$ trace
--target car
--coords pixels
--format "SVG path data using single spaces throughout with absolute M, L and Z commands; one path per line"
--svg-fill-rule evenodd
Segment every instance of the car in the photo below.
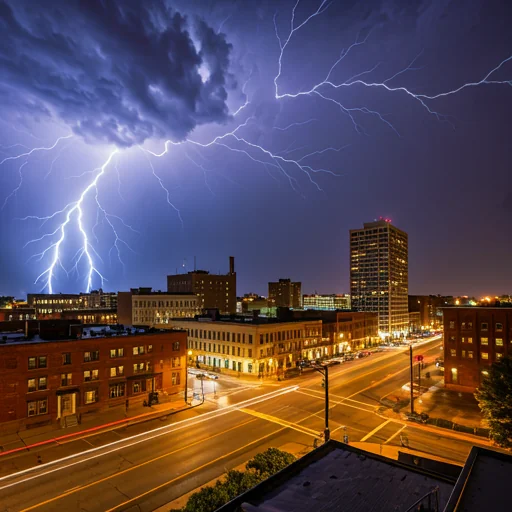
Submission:
M 353 353 L 349 353 L 344 356 L 345 361 L 350 361 L 354 360 L 356 356 Z
M 337 365 L 341 364 L 341 361 L 333 358 L 334 359 L 329 359 L 322 362 L 322 365 L 333 366 L 333 365 Z
M 209 372 L 205 374 L 206 377 L 210 379 L 217 380 L 219 378 L 219 374 Z

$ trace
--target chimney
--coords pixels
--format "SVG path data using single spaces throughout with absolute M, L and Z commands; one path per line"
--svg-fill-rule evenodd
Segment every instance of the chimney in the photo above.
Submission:
M 229 274 L 231 275 L 235 274 L 234 259 L 233 255 L 232 257 L 231 255 L 229 258 Z

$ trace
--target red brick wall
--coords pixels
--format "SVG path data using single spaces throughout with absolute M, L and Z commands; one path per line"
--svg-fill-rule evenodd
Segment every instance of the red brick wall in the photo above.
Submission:
M 448 388 L 473 391 L 479 386 L 483 376 L 481 372 L 486 370 L 503 355 L 507 354 L 512 355 L 512 308 L 472 307 L 456 307 L 443 309 L 444 325 L 444 343 L 445 383 Z M 496 339 L 502 340 L 503 346 L 497 345 Z M 502 331 L 497 330 L 497 324 L 502 324 Z M 487 344 L 482 343 L 482 338 L 487 338 Z M 473 358 L 469 357 L 469 352 L 473 353 Z M 487 360 L 483 357 L 487 353 Z M 469 338 L 473 340 L 469 344 Z
M 169 331 L 164 333 L 155 333 L 140 335 L 82 339 L 74 341 L 10 343 L 0 346 L 0 422 L 17 421 L 27 424 L 58 420 L 58 394 L 72 390 L 76 393 L 76 413 L 80 414 L 104 409 L 130 401 L 141 401 L 147 398 L 149 390 L 137 394 L 134 390 L 134 363 L 149 363 L 149 369 L 144 371 L 140 380 L 145 379 L 147 388 L 151 386 L 154 377 L 156 390 L 174 394 L 184 389 L 186 365 L 186 348 L 187 332 Z M 38 401 L 47 399 L 47 413 L 28 417 L 28 402 Z M 28 392 L 28 378 L 47 377 L 47 390 Z M 47 368 L 28 369 L 29 357 L 47 356 Z M 125 383 L 125 395 L 118 398 L 110 398 L 109 384 Z M 91 404 L 85 404 L 85 392 L 97 390 L 97 401 Z M 85 370 L 98 370 L 98 380 L 86 382 L 84 375 Z M 84 362 L 84 352 L 99 351 L 98 361 Z M 125 372 L 122 377 L 111 377 L 110 368 L 123 366 Z M 72 373 L 72 382 L 70 386 L 62 386 L 61 375 Z M 111 358 L 110 349 L 124 348 L 124 357 Z M 144 346 L 146 352 L 142 355 L 133 355 L 133 347 Z M 63 353 L 70 353 L 71 364 L 63 364 Z M 179 383 L 173 384 L 173 373 L 179 374 Z M 153 348 L 148 352 L 150 344 Z

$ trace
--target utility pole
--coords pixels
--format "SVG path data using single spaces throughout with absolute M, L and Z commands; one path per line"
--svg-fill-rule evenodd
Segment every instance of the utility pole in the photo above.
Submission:
M 314 369 L 324 376 L 325 400 L 325 421 L 324 438 L 325 443 L 330 440 L 329 419 L 329 393 L 328 370 L 329 366 L 324 366 L 321 368 L 316 368 Z
M 414 401 L 413 380 L 413 358 L 412 345 L 410 345 L 410 390 L 411 396 L 410 400 L 411 404 L 411 414 L 414 414 Z

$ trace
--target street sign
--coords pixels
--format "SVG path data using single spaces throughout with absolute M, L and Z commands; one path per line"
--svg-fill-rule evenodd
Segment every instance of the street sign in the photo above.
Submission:
M 416 360 L 420 362 L 423 361 L 424 357 L 423 355 L 417 355 L 416 358 Z

